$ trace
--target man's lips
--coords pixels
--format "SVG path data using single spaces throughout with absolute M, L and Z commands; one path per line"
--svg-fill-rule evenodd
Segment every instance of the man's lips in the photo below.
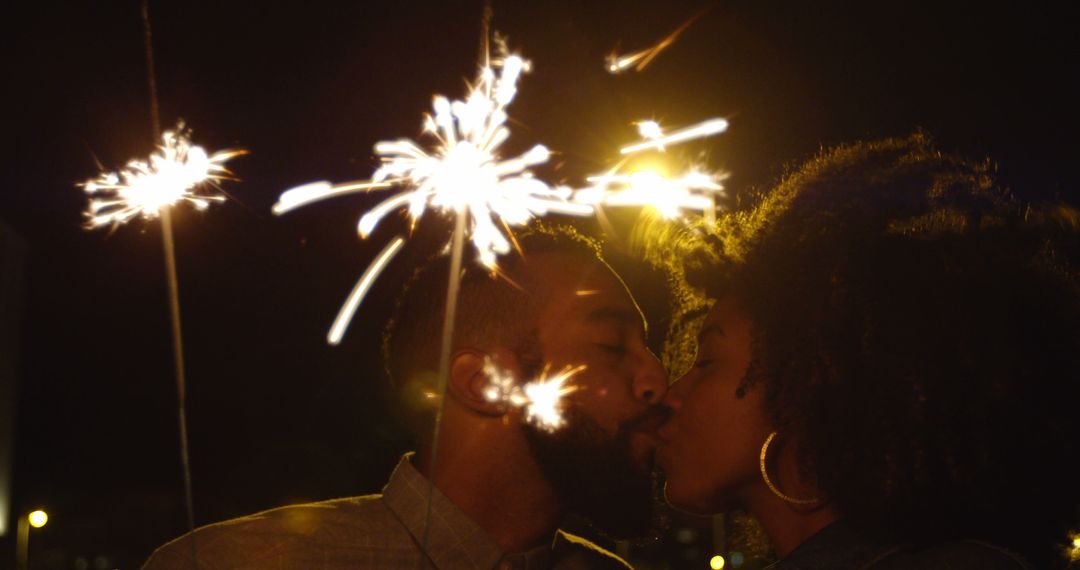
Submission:
M 672 413 L 671 409 L 665 406 L 658 405 L 654 405 L 641 414 L 622 423 L 621 429 L 630 432 L 644 433 L 656 438 L 660 427 L 668 420 Z

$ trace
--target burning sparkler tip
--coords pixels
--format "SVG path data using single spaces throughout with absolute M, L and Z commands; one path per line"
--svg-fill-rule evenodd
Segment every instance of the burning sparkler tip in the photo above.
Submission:
M 202 148 L 191 143 L 189 131 L 181 120 L 175 129 L 163 133 L 156 151 L 146 161 L 132 160 L 121 171 L 104 173 L 80 185 L 91 198 L 86 213 L 88 229 L 109 225 L 116 227 L 138 216 L 153 218 L 160 215 L 161 210 L 184 200 L 202 211 L 211 202 L 223 201 L 223 197 L 203 191 L 204 186 L 216 187 L 215 182 L 231 178 L 231 174 L 224 165 L 227 160 L 246 153 L 242 148 L 222 151 L 210 155 Z

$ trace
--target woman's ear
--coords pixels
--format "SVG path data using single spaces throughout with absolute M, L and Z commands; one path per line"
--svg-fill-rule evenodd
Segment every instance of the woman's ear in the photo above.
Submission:
M 488 365 L 492 358 L 487 353 L 473 349 L 463 349 L 454 353 L 451 358 L 449 380 L 447 389 L 448 395 L 464 407 L 478 414 L 489 416 L 501 416 L 507 413 L 508 407 L 505 402 L 491 400 L 488 396 L 492 382 Z

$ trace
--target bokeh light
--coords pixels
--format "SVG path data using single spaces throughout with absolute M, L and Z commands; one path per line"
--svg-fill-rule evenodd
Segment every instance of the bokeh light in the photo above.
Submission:
M 36 510 L 28 514 L 28 520 L 30 525 L 35 528 L 40 528 L 46 525 L 48 521 L 48 514 L 42 510 Z

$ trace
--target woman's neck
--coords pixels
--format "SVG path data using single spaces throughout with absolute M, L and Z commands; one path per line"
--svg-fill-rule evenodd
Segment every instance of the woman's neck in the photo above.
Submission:
M 813 505 L 809 506 L 793 505 L 777 497 L 763 483 L 743 492 L 743 503 L 746 508 L 761 524 L 781 558 L 788 556 L 794 549 L 811 537 L 840 518 L 835 509 L 828 505 Z

